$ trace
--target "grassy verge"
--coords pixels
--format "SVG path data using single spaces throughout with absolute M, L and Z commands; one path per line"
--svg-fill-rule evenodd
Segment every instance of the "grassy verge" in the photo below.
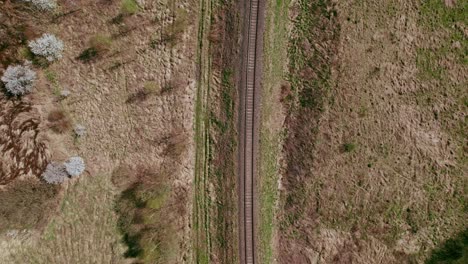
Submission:
M 209 137 L 208 133 L 209 129 L 209 120 L 207 110 L 207 103 L 210 87 L 210 75 L 211 62 L 209 54 L 210 47 L 207 37 L 211 22 L 211 1 L 203 0 L 200 4 L 200 12 L 198 36 L 198 42 L 197 59 L 199 67 L 197 93 L 195 112 L 195 147 L 196 151 L 195 164 L 194 197 L 193 216 L 194 248 L 194 261 L 201 264 L 205 263 L 209 263 L 211 251 L 210 218 L 210 203 L 211 203 L 208 186 L 208 165 L 210 153 Z
M 260 257 L 261 263 L 273 263 L 274 255 L 274 238 L 276 231 L 277 225 L 276 221 L 277 211 L 279 168 L 278 159 L 280 154 L 281 134 L 281 128 L 277 127 L 280 121 L 276 120 L 281 109 L 277 107 L 281 85 L 284 81 L 287 58 L 286 48 L 288 44 L 288 31 L 287 33 L 289 0 L 280 0 L 274 1 L 272 0 L 267 3 L 264 43 L 264 62 L 262 102 L 262 120 L 260 136 L 260 162 L 259 166 L 260 176 L 260 221 L 259 226 L 260 242 Z
M 237 137 L 235 127 L 236 91 L 234 66 L 235 62 L 231 58 L 238 47 L 233 39 L 237 38 L 237 20 L 234 1 L 207 1 L 202 3 L 202 14 L 199 27 L 199 45 L 198 50 L 199 72 L 196 108 L 196 122 L 195 126 L 196 156 L 194 209 L 193 223 L 194 228 L 195 246 L 194 258 L 197 263 L 231 263 L 236 261 L 237 255 L 237 184 L 235 171 L 236 149 L 236 141 Z
M 286 163 L 286 170 L 283 180 L 286 190 L 282 195 L 281 202 L 284 209 L 284 215 L 281 219 L 281 229 L 283 236 L 293 239 L 297 239 L 298 234 L 301 233 L 299 220 L 303 218 L 307 205 L 316 203 L 309 195 L 313 188 L 308 171 L 312 168 L 312 163 L 314 159 L 312 152 L 316 144 L 315 138 L 318 128 L 318 122 L 323 110 L 324 103 L 330 98 L 331 80 L 331 60 L 336 54 L 335 48 L 339 32 L 339 26 L 336 21 L 336 11 L 331 2 L 326 0 L 308 1 L 303 0 L 295 3 L 298 13 L 294 18 L 292 30 L 288 48 L 289 67 L 288 80 L 291 84 L 282 91 L 287 109 L 287 121 L 286 125 L 287 131 L 284 148 Z

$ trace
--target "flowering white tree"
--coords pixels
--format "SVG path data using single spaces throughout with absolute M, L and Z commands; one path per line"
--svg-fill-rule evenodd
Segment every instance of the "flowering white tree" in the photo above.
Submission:
M 57 6 L 57 4 L 55 0 L 23 0 L 24 2 L 28 2 L 32 4 L 41 10 L 48 11 L 54 10 Z
M 54 35 L 45 33 L 39 38 L 33 41 L 30 41 L 28 45 L 33 53 L 37 55 L 45 57 L 50 62 L 58 59 L 62 57 L 62 53 L 64 48 L 63 42 Z
M 62 183 L 68 179 L 68 174 L 65 168 L 65 164 L 55 163 L 57 162 L 52 162 L 47 165 L 46 169 L 42 175 L 42 177 L 47 183 L 52 184 L 58 184 Z
M 28 93 L 32 91 L 34 82 L 36 78 L 36 73 L 27 66 L 15 65 L 17 66 L 9 66 L 2 76 L 1 80 L 3 81 L 8 92 L 16 96 L 21 95 Z
M 85 165 L 84 161 L 81 157 L 75 156 L 77 157 L 72 157 L 67 161 L 64 163 L 66 171 L 70 176 L 74 177 L 78 176 L 83 173 L 83 172 L 85 169 Z

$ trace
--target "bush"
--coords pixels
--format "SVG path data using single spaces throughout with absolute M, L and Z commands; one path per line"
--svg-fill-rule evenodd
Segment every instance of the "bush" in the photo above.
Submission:
M 79 124 L 75 126 L 74 131 L 77 137 L 81 137 L 85 136 L 87 131 L 85 127 L 83 125 Z
M 47 183 L 52 184 L 58 184 L 62 183 L 68 179 L 68 175 L 64 165 L 59 163 L 53 162 L 52 162 L 47 165 L 46 169 L 42 175 L 42 177 Z
M 444 242 L 439 248 L 434 250 L 431 254 L 429 258 L 426 263 L 431 264 L 443 263 L 447 264 L 468 263 L 468 229 L 465 230 L 456 235 L 454 238 L 451 238 Z
M 66 171 L 70 176 L 75 177 L 80 175 L 84 172 L 85 168 L 85 164 L 83 159 L 80 157 L 76 157 L 71 157 L 68 161 L 64 163 Z
M 135 14 L 138 10 L 139 8 L 138 3 L 134 0 L 123 0 L 121 3 L 121 13 L 127 15 Z
M 70 120 L 63 110 L 57 109 L 56 110 L 52 110 L 49 114 L 47 119 L 50 124 L 51 125 L 49 125 L 52 130 L 57 133 L 63 133 L 71 129 L 71 124 Z
M 33 41 L 29 42 L 28 46 L 29 46 L 32 52 L 36 55 L 45 57 L 49 62 L 56 60 L 62 57 L 62 53 L 64 48 L 63 42 L 52 34 L 43 34 L 41 37 Z
M 9 66 L 2 76 L 1 80 L 3 81 L 8 92 L 16 96 L 23 95 L 32 91 L 34 82 L 36 78 L 36 73 L 27 66 L 16 65 L 18 66 Z
M 77 58 L 78 59 L 84 62 L 88 62 L 91 61 L 98 56 L 98 51 L 95 49 L 91 47 L 84 50 Z
M 343 150 L 346 152 L 351 152 L 355 150 L 356 146 L 354 143 L 345 143 L 343 146 Z
M 76 58 L 84 62 L 89 62 L 112 49 L 112 39 L 106 35 L 98 34 L 94 36 L 89 40 L 89 48 L 86 49 Z
M 57 3 L 53 0 L 24 0 L 22 1 L 30 3 L 36 7 L 41 10 L 48 11 L 54 10 L 57 6 Z
M 140 263 L 174 263 L 173 258 L 177 248 L 177 239 L 174 229 L 174 220 L 181 216 L 173 209 L 178 207 L 178 203 L 185 204 L 184 199 L 176 200 L 171 195 L 171 188 L 167 183 L 170 175 L 169 170 L 158 172 L 156 169 L 144 167 L 138 167 L 134 169 L 125 168 L 116 170 L 113 174 L 113 178 L 117 176 L 117 181 L 122 181 L 129 187 L 123 191 L 119 197 L 115 205 L 115 210 L 119 217 L 118 222 L 118 227 L 122 233 L 123 241 L 128 247 L 124 255 L 126 258 L 138 258 Z M 133 178 L 133 182 L 125 182 L 129 178 Z

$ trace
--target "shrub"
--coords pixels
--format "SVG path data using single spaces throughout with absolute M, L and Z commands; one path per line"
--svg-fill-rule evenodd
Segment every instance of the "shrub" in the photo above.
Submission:
M 42 177 L 47 183 L 52 184 L 58 184 L 62 183 L 68 179 L 68 175 L 64 165 L 59 163 L 53 162 L 52 162 L 47 165 L 46 169 L 42 175 Z
M 109 37 L 105 35 L 101 34 L 98 34 L 94 36 L 89 40 L 89 48 L 85 49 L 77 58 L 78 59 L 85 62 L 89 62 L 103 54 L 111 50 L 112 46 L 112 39 Z
M 53 0 L 24 0 L 22 1 L 30 3 L 36 7 L 41 10 L 48 11 L 54 10 L 57 6 L 57 3 Z
M 135 182 L 136 177 L 136 173 L 134 169 L 127 165 L 122 165 L 113 170 L 111 180 L 114 186 L 115 186 L 120 189 L 124 189 L 129 188 L 131 184 Z
M 121 13 L 127 15 L 135 14 L 138 10 L 139 8 L 138 3 L 134 0 L 122 0 L 121 5 Z
M 354 143 L 345 143 L 343 146 L 343 150 L 346 152 L 351 152 L 355 150 L 356 146 Z
M 85 62 L 88 62 L 92 60 L 98 56 L 98 51 L 95 49 L 91 47 L 84 50 L 77 58 L 78 59 Z
M 134 93 L 129 95 L 126 101 L 126 103 L 132 104 L 133 103 L 140 103 L 144 101 L 148 98 L 149 94 L 149 93 L 144 90 L 138 90 L 138 91 Z
M 55 109 L 50 112 L 47 119 L 50 124 L 51 125 L 49 125 L 52 130 L 57 133 L 63 133 L 67 131 L 71 128 L 71 123 L 68 117 L 63 110 L 57 109 Z
M 85 136 L 87 131 L 86 132 L 86 127 L 82 126 L 84 125 L 79 124 L 75 126 L 74 131 L 77 137 L 81 137 Z
M 28 46 L 29 46 L 32 52 L 36 55 L 45 57 L 49 62 L 56 60 L 62 57 L 62 53 L 64 48 L 63 42 L 52 34 L 43 34 L 41 37 L 33 41 L 29 42 Z
M 1 80 L 3 81 L 8 92 L 16 96 L 22 95 L 28 93 L 32 91 L 34 82 L 36 78 L 36 73 L 32 70 L 26 65 L 24 66 L 19 65 L 15 66 L 9 66 L 2 76 Z
M 85 169 L 85 165 L 84 161 L 81 157 L 75 156 L 77 157 L 71 157 L 68 161 L 64 163 L 66 171 L 70 176 L 75 177 L 81 175 Z
M 126 178 L 133 178 L 134 180 L 121 194 L 115 205 L 115 210 L 118 215 L 118 228 L 122 233 L 123 241 L 128 247 L 124 256 L 130 258 L 138 258 L 141 263 L 152 263 L 156 260 L 157 263 L 173 263 L 174 253 L 177 249 L 177 238 L 174 232 L 174 220 L 181 216 L 173 209 L 179 207 L 178 203 L 185 204 L 184 199 L 176 200 L 171 195 L 171 187 L 166 183 L 170 174 L 169 170 L 158 172 L 156 169 L 144 167 L 138 167 L 135 169 L 119 169 L 113 173 L 113 178 L 117 176 L 119 181 Z
M 443 243 L 440 247 L 434 250 L 433 251 L 430 256 L 426 263 L 429 264 L 435 264 L 442 263 L 447 264 L 468 263 L 468 229 L 465 229 L 458 234 L 454 237 L 449 239 Z

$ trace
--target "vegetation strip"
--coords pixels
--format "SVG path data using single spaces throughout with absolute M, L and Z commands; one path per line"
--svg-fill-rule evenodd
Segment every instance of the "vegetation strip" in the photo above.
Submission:
M 291 1 L 287 0 L 278 1 L 274 0 L 269 0 L 267 3 L 265 28 L 264 61 L 262 100 L 259 164 L 259 201 L 260 205 L 259 220 L 259 232 L 260 236 L 259 255 L 259 260 L 263 263 L 275 263 L 275 259 L 277 255 L 276 249 L 277 243 L 276 239 L 278 228 L 278 203 L 279 195 L 278 184 L 280 172 L 280 167 L 279 162 L 283 137 L 283 132 L 280 124 L 283 124 L 282 115 L 283 108 L 279 107 L 281 90 L 285 83 L 287 60 L 287 51 L 284 47 L 288 47 L 289 5 Z
M 207 0 L 202 0 L 200 4 L 200 15 L 199 22 L 197 59 L 198 67 L 197 93 L 195 113 L 195 145 L 196 150 L 195 165 L 195 180 L 193 217 L 194 235 L 194 257 L 196 263 L 209 263 L 211 251 L 210 218 L 210 198 L 208 186 L 208 166 L 210 151 L 210 144 L 208 135 L 209 131 L 209 120 L 207 110 L 207 102 L 210 89 L 210 76 L 211 62 L 209 54 L 210 50 L 210 45 L 207 40 L 207 36 L 211 21 L 211 1 Z

